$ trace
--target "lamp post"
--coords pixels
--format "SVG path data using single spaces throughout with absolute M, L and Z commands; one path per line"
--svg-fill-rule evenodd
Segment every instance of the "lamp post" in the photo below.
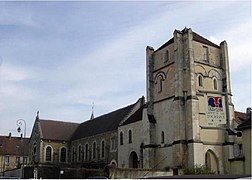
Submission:
M 16 122 L 16 123 L 18 127 L 17 130 L 19 134 L 21 131 L 21 126 L 25 125 L 24 126 L 24 139 L 26 136 L 26 121 L 23 119 L 18 119 Z M 23 143 L 23 151 L 22 166 L 22 178 L 24 178 L 24 156 L 25 151 L 24 147 L 25 149 L 24 144 L 24 140 Z M 22 132 L 21 134 L 21 139 L 22 137 Z

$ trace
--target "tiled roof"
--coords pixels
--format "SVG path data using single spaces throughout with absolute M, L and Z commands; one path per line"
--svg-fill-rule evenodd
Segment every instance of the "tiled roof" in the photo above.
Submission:
M 119 126 L 122 126 L 133 123 L 139 121 L 141 121 L 143 118 L 143 109 L 146 108 L 147 105 L 145 103 L 145 105 L 141 107 L 132 115 L 124 122 Z M 156 123 L 156 119 L 155 119 L 154 115 L 149 115 L 148 113 L 148 120 L 150 123 L 154 123 L 154 124 Z
M 142 114 L 144 113 L 142 113 L 144 106 L 143 106 L 137 110 L 134 114 L 129 117 L 126 121 L 121 124 L 121 126 L 122 126 L 136 122 L 142 120 Z
M 91 120 L 86 121 L 81 124 L 80 125 L 75 132 L 72 138 L 72 140 L 80 139 L 86 137 L 95 135 L 110 131 L 117 130 L 119 124 L 123 119 L 131 110 L 135 104 L 133 104 L 126 107 L 116 110 L 112 112 L 98 117 Z
M 235 111 L 234 112 L 234 116 L 235 116 L 234 120 L 235 120 L 237 124 L 241 124 L 242 122 L 246 121 L 246 113 Z
M 207 39 L 194 32 L 193 33 L 193 40 L 199 42 L 203 43 L 204 44 L 212 46 L 217 48 L 221 48 L 220 47 Z
M 171 44 L 174 43 L 174 38 L 172 38 L 169 40 L 156 50 L 157 51 L 158 51 Z
M 17 155 L 24 156 L 22 155 L 28 156 L 29 148 L 29 138 L 22 138 L 22 141 L 20 137 L 14 137 L 4 136 L 0 136 L 0 154 L 3 155 Z
M 217 45 L 205 38 L 194 32 L 193 33 L 193 40 L 204 44 L 218 48 L 219 48 L 221 47 Z M 174 43 L 174 37 L 173 37 L 157 49 L 155 52 L 158 51 L 171 44 Z M 178 32 L 184 33 L 187 32 L 188 29 L 184 29 L 184 30 Z M 177 29 L 176 31 L 178 31 Z
M 39 119 L 39 123 L 41 128 L 42 134 L 42 139 L 55 140 L 66 141 L 70 140 L 73 134 L 79 125 L 78 123 L 66 122 L 61 121 L 47 120 Z
M 251 128 L 251 109 L 247 108 L 247 113 L 243 113 L 235 111 L 235 120 L 237 121 L 239 120 L 240 122 L 238 126 L 237 125 L 237 130 L 241 130 Z
M 251 118 L 249 118 L 241 124 L 237 126 L 237 129 L 240 130 L 251 128 Z

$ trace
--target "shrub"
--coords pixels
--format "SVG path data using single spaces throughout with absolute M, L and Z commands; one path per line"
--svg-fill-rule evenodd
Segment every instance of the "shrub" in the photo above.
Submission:
M 203 174 L 215 174 L 215 172 L 211 171 L 211 169 L 204 165 L 199 165 L 197 164 L 193 167 L 191 167 L 183 169 L 184 174 L 188 175 L 192 175 L 192 174 L 196 175 Z

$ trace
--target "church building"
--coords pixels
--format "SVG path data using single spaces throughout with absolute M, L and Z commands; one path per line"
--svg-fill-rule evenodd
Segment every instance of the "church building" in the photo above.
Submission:
M 152 46 L 146 46 L 146 97 L 141 97 L 134 103 L 104 115 L 90 119 L 80 124 L 59 121 L 41 120 L 37 115 L 30 141 L 30 159 L 39 164 L 48 163 L 73 167 L 101 168 L 110 163 L 121 168 L 152 168 L 173 170 L 174 174 L 178 174 L 184 168 L 192 167 L 196 165 L 205 165 L 217 173 L 224 174 L 230 171 L 228 160 L 234 158 L 234 149 L 236 142 L 237 133 L 235 129 L 237 125 L 234 119 L 234 107 L 231 93 L 228 49 L 226 40 L 217 45 L 196 33 L 189 28 L 185 28 L 181 31 L 175 30 L 171 39 L 155 50 Z M 55 130 L 49 131 L 50 126 L 55 126 Z

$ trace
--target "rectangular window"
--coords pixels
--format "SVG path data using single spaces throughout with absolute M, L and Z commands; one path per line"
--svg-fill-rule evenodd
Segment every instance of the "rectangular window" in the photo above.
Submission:
M 8 166 L 9 164 L 9 156 L 5 156 L 4 159 L 5 165 Z
M 27 164 L 28 160 L 28 157 L 24 157 L 24 164 Z
M 20 164 L 20 157 L 16 157 L 16 164 Z

